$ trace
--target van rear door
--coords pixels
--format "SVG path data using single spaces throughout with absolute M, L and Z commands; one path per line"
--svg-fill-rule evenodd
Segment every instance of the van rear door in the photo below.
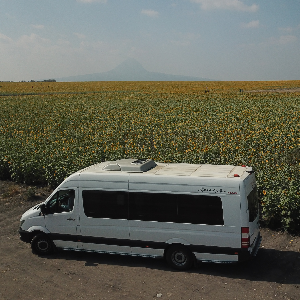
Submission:
M 259 210 L 258 199 L 257 186 L 255 185 L 251 191 L 247 196 L 248 207 L 249 223 L 250 244 L 252 247 L 254 242 L 255 243 L 257 238 L 259 235 Z

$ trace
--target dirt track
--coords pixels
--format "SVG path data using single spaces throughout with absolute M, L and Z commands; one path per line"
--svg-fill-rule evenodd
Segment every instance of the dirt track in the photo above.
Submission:
M 0 181 L 0 223 L 1 227 L 0 246 L 0 299 L 117 299 L 245 299 L 300 299 L 300 237 L 293 237 L 285 233 L 271 231 L 267 229 L 262 229 L 263 243 L 256 258 L 243 264 L 201 264 L 196 268 L 187 272 L 178 272 L 171 269 L 161 260 L 111 255 L 71 252 L 61 251 L 52 256 L 42 257 L 33 254 L 29 245 L 20 241 L 17 231 L 21 214 L 50 193 L 48 189 L 38 189 L 35 193 L 39 196 L 33 201 L 28 201 L 28 187 Z

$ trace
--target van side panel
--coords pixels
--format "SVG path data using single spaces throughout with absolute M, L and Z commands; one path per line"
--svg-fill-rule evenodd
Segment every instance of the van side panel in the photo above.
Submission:
M 143 253 L 145 247 L 146 248 L 159 249 L 164 250 L 168 244 L 175 244 L 179 243 L 188 246 L 193 252 L 204 253 L 209 253 L 213 251 L 213 253 L 234 253 L 233 249 L 235 244 L 237 245 L 240 241 L 239 236 L 234 227 L 203 225 L 183 224 L 154 222 L 148 222 L 133 220 L 129 220 L 131 242 L 137 246 L 132 251 L 139 254 Z

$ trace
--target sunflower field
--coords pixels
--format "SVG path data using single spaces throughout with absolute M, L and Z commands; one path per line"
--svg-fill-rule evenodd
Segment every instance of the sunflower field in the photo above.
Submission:
M 267 82 L 96 82 L 66 83 L 46 82 L 14 83 L 0 82 L 0 179 L 30 184 L 44 184 L 56 186 L 72 173 L 89 165 L 103 161 L 124 158 L 150 158 L 162 162 L 175 162 L 245 165 L 255 167 L 262 213 L 262 220 L 269 226 L 281 227 L 293 231 L 300 230 L 300 137 L 299 133 L 300 103 L 300 81 L 269 81 Z M 289 89 L 295 89 L 293 93 Z

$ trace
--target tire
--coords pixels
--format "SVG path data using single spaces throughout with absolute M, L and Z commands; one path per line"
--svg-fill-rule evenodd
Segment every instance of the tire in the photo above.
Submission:
M 36 234 L 38 235 L 34 236 L 31 242 L 31 246 L 32 250 L 35 254 L 42 255 L 48 255 L 54 252 L 54 245 L 52 241 L 48 238 L 46 234 Z
M 187 248 L 185 246 L 177 245 L 176 246 L 172 246 L 167 250 L 166 255 L 166 259 L 168 264 L 173 268 L 179 270 L 185 270 L 189 269 L 193 266 L 194 260 L 194 256 L 192 252 Z

